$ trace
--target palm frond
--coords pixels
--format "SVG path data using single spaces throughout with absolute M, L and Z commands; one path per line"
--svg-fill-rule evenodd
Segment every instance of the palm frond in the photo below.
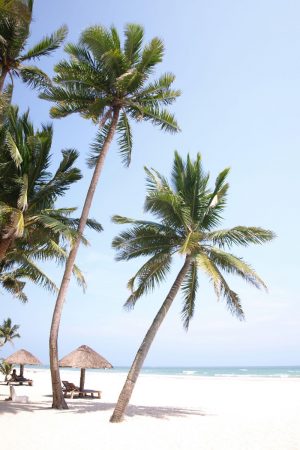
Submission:
M 92 26 L 83 31 L 80 38 L 80 44 L 87 47 L 93 54 L 98 61 L 102 63 L 102 58 L 110 52 L 116 49 L 115 42 L 112 35 L 110 31 L 105 28 L 101 26 Z
M 124 52 L 128 61 L 132 64 L 134 64 L 138 62 L 140 58 L 140 54 L 144 35 L 144 30 L 142 26 L 135 24 L 127 24 L 125 28 L 125 35 Z
M 229 229 L 219 230 L 210 232 L 205 235 L 205 239 L 212 242 L 215 245 L 217 245 L 221 248 L 230 248 L 234 245 L 238 245 L 247 246 L 250 244 L 262 244 L 270 241 L 276 237 L 275 233 L 270 230 L 266 230 L 259 227 L 250 227 L 239 226 Z
M 20 57 L 21 62 L 22 61 L 34 59 L 38 59 L 42 56 L 45 56 L 50 54 L 55 50 L 59 48 L 67 36 L 68 30 L 67 26 L 63 24 L 63 26 L 49 36 L 45 37 L 37 44 Z
M 117 127 L 117 131 L 119 135 L 118 142 L 121 156 L 123 164 L 127 167 L 129 166 L 131 161 L 132 143 L 132 134 L 131 129 L 126 113 L 122 111 Z
M 184 298 L 184 302 L 181 314 L 183 322 L 184 327 L 187 331 L 190 321 L 194 314 L 196 293 L 198 288 L 198 284 L 197 265 L 195 261 L 193 261 L 187 274 L 182 284 L 181 288 Z
M 18 199 L 17 205 L 19 209 L 24 212 L 27 209 L 28 205 L 28 175 L 26 174 L 24 174 L 22 178 L 22 182 L 20 190 L 20 195 Z
M 132 292 L 126 302 L 124 306 L 129 309 L 134 307 L 137 300 L 143 295 L 151 291 L 159 284 L 164 280 L 166 276 L 170 269 L 172 259 L 169 252 L 160 252 L 149 259 L 128 282 L 128 287 Z M 137 287 L 135 289 L 135 283 L 137 283 Z
M 219 299 L 222 295 L 226 301 L 227 306 L 230 312 L 241 320 L 244 319 L 244 315 L 240 300 L 238 294 L 231 290 L 225 279 L 214 263 L 205 253 L 201 253 L 196 257 L 198 267 L 205 272 L 213 283 L 216 294 Z
M 249 264 L 248 264 L 241 258 L 239 258 L 229 253 L 223 251 L 219 249 L 210 247 L 206 252 L 209 257 L 214 264 L 227 273 L 237 275 L 244 279 L 244 280 L 252 285 L 257 288 L 263 288 L 267 291 L 267 288 L 264 282 L 252 268 Z
M 106 141 L 111 125 L 111 119 L 109 119 L 109 120 L 102 128 L 97 131 L 96 137 L 94 141 L 90 146 L 91 150 L 89 156 L 87 160 L 88 167 L 91 168 L 95 167 L 95 166 L 100 155 L 105 141 Z
M 87 285 L 83 274 L 76 264 L 74 264 L 73 270 L 73 274 L 79 286 L 82 287 L 82 288 L 85 293 L 87 286 Z
M 34 263 L 32 259 L 23 255 L 23 260 L 22 264 L 19 268 L 14 271 L 14 275 L 16 278 L 27 279 L 42 287 L 52 293 L 56 293 L 58 290 L 56 284 Z
M 169 251 L 177 245 L 178 247 L 178 239 L 176 243 L 176 236 L 172 235 L 171 231 L 165 234 L 165 229 L 161 229 L 160 225 L 157 226 L 155 222 L 148 224 L 140 224 L 138 223 L 128 230 L 121 233 L 112 240 L 112 245 L 117 251 L 116 260 L 129 260 L 141 256 L 152 256 L 162 251 Z
M 20 69 L 20 74 L 22 81 L 30 87 L 32 88 L 39 89 L 44 89 L 48 87 L 50 85 L 51 81 L 47 74 L 37 67 L 35 66 L 22 66 Z
M 17 146 L 9 130 L 6 133 L 6 145 L 10 153 L 10 155 L 16 166 L 19 169 L 23 159 Z
M 187 229 L 189 228 L 190 220 L 190 213 L 188 208 L 184 204 L 182 197 L 178 194 L 172 191 L 170 187 L 162 177 L 157 172 L 149 170 L 145 168 L 147 175 L 147 194 L 144 207 L 145 211 L 150 212 L 170 226 L 176 226 L 180 227 L 183 226 Z M 158 189 L 154 189 L 156 185 Z
M 216 294 L 219 299 L 220 295 L 220 279 L 219 274 L 215 266 L 207 255 L 203 252 L 200 252 L 196 257 L 197 267 L 207 275 L 209 279 L 213 284 L 214 289 Z
M 227 307 L 231 314 L 235 316 L 240 320 L 244 320 L 245 316 L 244 317 L 244 312 L 242 308 L 241 302 L 238 294 L 232 290 L 230 288 L 225 279 L 219 270 L 216 268 L 217 271 L 220 279 L 220 292 L 221 296 L 225 299 Z
M 154 68 L 157 64 L 161 62 L 164 54 L 164 46 L 162 40 L 156 37 L 157 38 L 152 39 L 149 44 L 145 46 L 143 50 L 141 55 L 141 59 L 137 67 L 139 71 L 144 73 L 148 75 L 151 74 Z
M 161 130 L 173 133 L 180 131 L 179 126 L 175 118 L 175 116 L 168 111 L 157 106 L 146 106 L 130 103 L 130 107 L 128 109 L 129 114 L 138 122 L 142 120 L 149 121 L 154 125 L 159 126 Z
M 14 272 L 10 273 L 4 274 L 0 274 L 0 286 L 3 288 L 23 303 L 25 303 L 28 301 L 28 297 L 26 295 L 23 290 L 25 286 L 26 283 L 17 279 Z

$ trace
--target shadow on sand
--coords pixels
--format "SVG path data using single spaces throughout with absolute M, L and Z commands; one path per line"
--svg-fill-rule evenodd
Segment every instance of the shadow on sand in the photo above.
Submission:
M 171 417 L 200 416 L 208 415 L 201 410 L 172 407 L 153 406 L 129 405 L 126 411 L 126 416 L 132 417 L 135 416 L 145 416 L 160 419 L 166 419 Z M 83 414 L 95 412 L 97 411 L 102 412 L 111 410 L 112 413 L 116 403 L 105 403 L 100 400 L 87 400 L 81 399 L 79 400 L 73 400 L 68 402 L 69 410 L 57 410 L 56 413 L 61 414 Z M 0 406 L 0 414 L 10 413 L 11 414 L 16 414 L 20 412 L 48 411 L 51 409 L 51 402 L 47 401 L 43 402 L 31 402 L 26 404 L 22 403 L 14 403 L 10 401 L 5 401 L 1 395 Z

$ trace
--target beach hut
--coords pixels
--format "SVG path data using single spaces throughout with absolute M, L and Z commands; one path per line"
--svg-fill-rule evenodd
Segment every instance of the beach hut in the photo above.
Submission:
M 37 358 L 31 353 L 23 349 L 17 351 L 5 359 L 5 362 L 9 364 L 19 364 L 20 366 L 20 376 L 23 377 L 24 367 L 24 365 L 38 365 L 42 364 L 38 358 Z
M 84 388 L 85 378 L 85 369 L 96 369 L 100 368 L 107 369 L 114 367 L 103 357 L 92 349 L 86 345 L 82 345 L 64 357 L 59 361 L 59 367 L 64 367 L 81 368 L 80 381 L 80 389 L 82 392 Z

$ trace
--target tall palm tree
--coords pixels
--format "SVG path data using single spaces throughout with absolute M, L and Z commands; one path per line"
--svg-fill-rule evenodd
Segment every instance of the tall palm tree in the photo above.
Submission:
M 51 148 L 53 132 L 51 125 L 43 125 L 41 130 L 35 130 L 29 119 L 28 112 L 20 116 L 17 107 L 10 107 L 6 113 L 4 123 L 0 129 L 0 282 L 1 286 L 25 302 L 27 298 L 23 291 L 26 279 L 54 291 L 57 289 L 55 285 L 40 268 L 36 265 L 36 261 L 55 260 L 59 262 L 64 262 L 68 255 L 68 249 L 78 237 L 77 229 L 79 220 L 72 216 L 76 208 L 55 208 L 55 203 L 58 198 L 64 195 L 71 185 L 81 178 L 81 173 L 74 165 L 78 155 L 74 149 L 66 149 L 62 151 L 62 156 L 57 171 L 52 174 L 49 170 L 51 159 Z M 80 283 L 84 286 L 84 279 L 79 269 L 75 266 L 73 272 Z M 88 226 L 100 232 L 101 226 L 96 221 L 88 219 Z M 82 242 L 87 243 L 86 239 L 81 235 Z
M 179 154 L 175 153 L 171 186 L 164 177 L 154 170 L 146 169 L 148 188 L 145 204 L 145 210 L 152 213 L 160 221 L 156 222 L 129 219 L 125 217 L 115 216 L 113 222 L 121 224 L 131 224 L 131 227 L 113 240 L 113 246 L 117 251 L 117 260 L 129 260 L 141 256 L 149 258 L 128 283 L 131 293 L 125 305 L 131 309 L 138 299 L 164 280 L 171 267 L 172 259 L 176 254 L 184 258 L 184 262 L 170 290 L 147 333 L 135 357 L 110 422 L 118 422 L 122 420 L 124 412 L 128 404 L 141 368 L 156 334 L 177 294 L 181 287 L 184 300 L 182 313 L 183 325 L 187 329 L 194 313 L 196 294 L 198 286 L 198 269 L 202 271 L 208 276 L 214 287 L 216 294 L 224 298 L 230 312 L 242 320 L 244 316 L 239 296 L 229 286 L 222 272 L 239 276 L 257 288 L 265 287 L 264 283 L 250 266 L 242 259 L 224 250 L 235 245 L 261 244 L 272 239 L 274 235 L 271 231 L 256 227 L 239 226 L 229 229 L 215 230 L 221 221 L 221 214 L 226 204 L 226 196 L 228 188 L 226 181 L 229 169 L 222 171 L 217 178 L 213 189 L 208 188 L 209 176 L 203 170 L 199 153 L 193 163 L 188 155 L 185 164 Z
M 5 319 L 0 327 L 0 346 L 4 346 L 3 345 L 8 342 L 12 344 L 13 344 L 13 340 L 17 338 L 20 338 L 20 334 L 18 333 L 17 332 L 20 327 L 19 325 L 12 325 L 12 322 L 10 318 Z
M 48 81 L 48 77 L 42 70 L 35 66 L 26 64 L 38 59 L 51 53 L 60 46 L 67 34 L 67 27 L 63 26 L 49 36 L 45 37 L 30 49 L 26 49 L 27 44 L 30 34 L 30 27 L 32 20 L 32 13 L 34 0 L 13 0 L 0 3 L 0 94 L 2 93 L 7 76 L 9 76 L 11 81 L 17 76 L 24 82 L 30 86 L 35 87 Z
M 121 158 L 126 166 L 130 165 L 132 148 L 132 136 L 130 119 L 137 121 L 146 120 L 166 131 L 175 132 L 179 130 L 175 117 L 163 107 L 173 103 L 180 94 L 179 90 L 173 90 L 171 86 L 175 77 L 171 73 L 163 74 L 158 80 L 148 81 L 156 65 L 162 61 L 164 50 L 161 39 L 155 38 L 143 47 L 144 30 L 140 25 L 130 24 L 125 27 L 125 41 L 122 47 L 117 30 L 113 27 L 106 29 L 100 26 L 90 27 L 83 32 L 78 45 L 68 44 L 65 48 L 71 59 L 62 61 L 55 67 L 56 75 L 54 79 L 55 85 L 48 87 L 40 97 L 57 103 L 51 109 L 51 116 L 59 118 L 78 112 L 85 118 L 90 119 L 100 127 L 88 163 L 94 170 L 83 208 L 78 230 L 81 235 L 84 229 L 94 194 L 112 139 L 117 132 Z M 50 335 L 50 359 L 53 393 L 53 407 L 59 409 L 67 408 L 61 388 L 58 364 L 57 337 L 62 309 L 67 292 L 71 273 L 80 243 L 79 238 L 74 244 L 69 256 L 53 316 Z

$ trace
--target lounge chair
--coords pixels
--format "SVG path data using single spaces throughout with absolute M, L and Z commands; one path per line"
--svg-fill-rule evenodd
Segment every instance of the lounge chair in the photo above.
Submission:
M 11 375 L 10 379 L 7 381 L 7 385 L 19 385 L 28 384 L 28 386 L 32 386 L 33 384 L 33 380 L 25 378 L 26 377 L 21 376 Z
M 80 390 L 81 389 L 72 383 L 67 381 L 63 381 L 62 380 L 64 397 L 67 397 L 69 393 L 70 394 L 70 398 L 73 399 L 74 395 L 78 395 L 80 397 L 86 397 L 90 395 L 93 399 L 94 397 L 94 393 L 100 400 L 101 396 L 101 391 L 97 390 L 86 389 Z

